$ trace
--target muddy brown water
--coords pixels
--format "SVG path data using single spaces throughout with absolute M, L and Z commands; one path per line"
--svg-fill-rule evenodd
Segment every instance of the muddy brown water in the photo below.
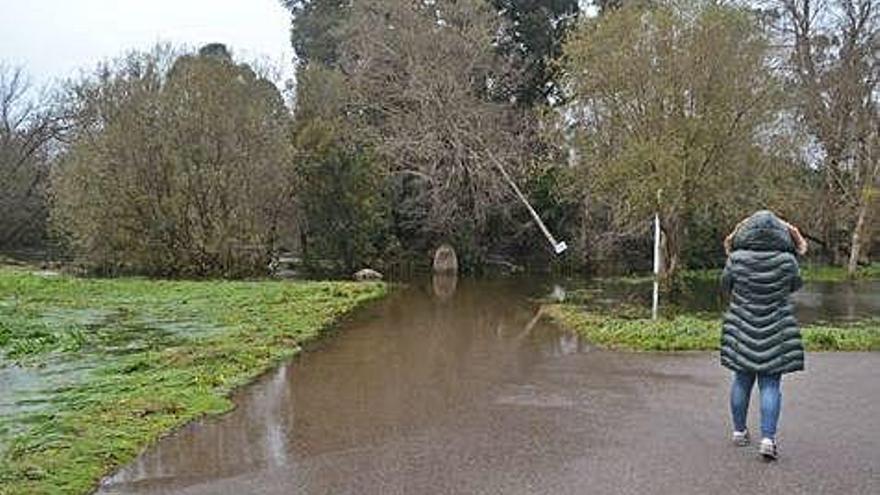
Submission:
M 442 278 L 412 286 L 363 311 L 310 350 L 238 394 L 236 410 L 218 420 L 197 422 L 158 444 L 130 466 L 104 481 L 106 493 L 174 491 L 211 479 L 224 479 L 267 468 L 301 466 L 304 483 L 321 474 L 320 463 L 306 462 L 324 457 L 353 455 L 409 435 L 425 434 L 425 426 L 458 423 L 471 414 L 474 401 L 488 395 L 500 403 L 531 403 L 551 409 L 570 399 L 522 386 L 499 387 L 500 383 L 515 380 L 551 357 L 584 351 L 586 345 L 573 335 L 559 331 L 538 316 L 538 304 L 528 298 L 536 291 L 516 282 L 477 282 Z M 372 461 L 384 464 L 400 462 L 405 452 L 391 451 Z M 486 403 L 480 412 L 490 414 Z
M 225 416 L 198 421 L 165 438 L 101 484 L 100 494 L 288 494 L 396 494 L 465 493 L 469 494 L 660 493 L 741 493 L 754 488 L 743 485 L 759 471 L 765 489 L 802 493 L 874 493 L 880 460 L 880 400 L 872 376 L 880 362 L 877 354 L 812 356 L 808 366 L 819 370 L 818 380 L 807 382 L 800 376 L 786 382 L 798 402 L 784 416 L 784 432 L 796 440 L 783 444 L 783 469 L 771 473 L 745 450 L 734 450 L 725 442 L 727 373 L 718 366 L 716 353 L 635 354 L 600 351 L 543 321 L 531 296 L 552 293 L 553 284 L 517 281 L 497 282 L 439 279 L 400 291 L 360 313 L 313 348 L 235 394 L 236 409 Z M 840 418 L 816 428 L 816 424 L 829 418 Z M 828 457 L 827 447 L 839 449 Z

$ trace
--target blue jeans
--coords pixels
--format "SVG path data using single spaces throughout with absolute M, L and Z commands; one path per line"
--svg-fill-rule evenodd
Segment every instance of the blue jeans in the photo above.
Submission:
M 746 431 L 747 414 L 751 392 L 756 378 L 759 386 L 761 402 L 761 432 L 763 438 L 775 439 L 776 431 L 781 408 L 781 374 L 767 375 L 736 371 L 733 377 L 730 398 L 730 404 L 735 431 Z

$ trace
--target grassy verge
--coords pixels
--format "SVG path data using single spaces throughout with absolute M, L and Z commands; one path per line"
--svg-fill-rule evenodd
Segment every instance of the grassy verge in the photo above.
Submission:
M 811 282 L 840 282 L 849 280 L 847 269 L 844 267 L 805 263 L 801 265 L 801 274 L 804 281 Z M 721 269 L 704 269 L 702 270 L 684 270 L 681 275 L 685 281 L 692 280 L 716 281 L 720 279 L 721 273 Z M 854 278 L 857 280 L 875 280 L 880 279 L 880 263 L 873 263 L 867 266 L 860 266 L 857 270 Z M 653 280 L 649 277 L 630 277 L 635 280 Z
M 849 280 L 846 268 L 833 266 L 804 264 L 802 268 L 803 277 L 809 281 L 833 282 Z M 861 266 L 856 270 L 855 279 L 870 280 L 875 280 L 880 279 L 880 262 L 876 262 L 866 266 Z
M 301 344 L 318 336 L 320 332 L 359 305 L 384 295 L 386 285 L 337 282 L 180 282 L 133 279 L 103 280 L 36 276 L 22 270 L 0 267 L 0 408 L 0 494 L 83 493 L 90 491 L 100 477 L 127 461 L 166 432 L 204 414 L 222 413 L 232 406 L 227 393 L 299 351 Z
M 850 280 L 846 268 L 844 267 L 805 263 L 801 265 L 801 277 L 807 282 L 841 282 Z M 685 283 L 692 282 L 716 282 L 721 278 L 722 268 L 712 268 L 710 269 L 691 269 L 683 270 L 680 274 L 681 278 Z M 641 274 L 596 278 L 599 282 L 626 284 L 645 284 L 653 281 L 653 274 Z M 857 269 L 854 280 L 880 280 L 880 263 L 876 262 L 866 266 L 861 266 Z
M 661 351 L 714 350 L 719 348 L 721 321 L 706 315 L 680 315 L 655 321 L 645 318 L 630 318 L 585 311 L 581 306 L 569 304 L 546 305 L 543 312 L 563 327 L 573 330 L 597 346 L 606 348 L 639 351 Z M 880 318 L 844 326 L 814 325 L 803 328 L 802 332 L 806 348 L 811 351 L 880 351 Z

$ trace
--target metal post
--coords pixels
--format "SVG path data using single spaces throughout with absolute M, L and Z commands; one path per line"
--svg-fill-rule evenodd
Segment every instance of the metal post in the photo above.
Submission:
M 524 195 L 509 175 L 501 163 L 493 157 L 492 160 L 500 171 L 505 179 L 512 188 L 518 197 L 524 204 L 542 232 L 553 247 L 556 254 L 560 254 L 567 249 L 567 244 L 563 241 L 557 242 L 537 213 L 532 207 Z
M 653 291 L 652 314 L 652 319 L 656 320 L 658 315 L 659 293 L 660 258 L 660 221 L 659 214 L 655 214 L 654 223 L 654 274 Z

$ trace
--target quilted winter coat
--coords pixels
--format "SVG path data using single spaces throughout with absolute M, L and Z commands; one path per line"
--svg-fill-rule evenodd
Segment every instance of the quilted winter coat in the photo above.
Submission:
M 740 224 L 732 235 L 731 250 L 721 278 L 722 290 L 730 295 L 730 306 L 724 318 L 721 343 L 721 363 L 732 370 L 766 374 L 780 374 L 804 369 L 804 350 L 800 332 L 789 296 L 800 288 L 802 283 L 795 254 L 796 246 L 788 225 L 770 211 L 759 211 Z

